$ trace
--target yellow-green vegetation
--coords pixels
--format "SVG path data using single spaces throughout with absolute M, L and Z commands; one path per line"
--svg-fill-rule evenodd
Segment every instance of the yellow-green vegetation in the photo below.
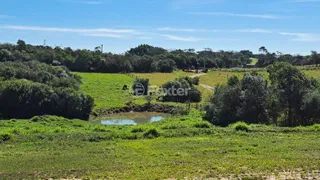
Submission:
M 319 170 L 320 164 L 320 133 L 320 124 L 309 127 L 285 128 L 261 125 L 250 125 L 248 130 L 236 129 L 238 125 L 223 128 L 214 126 L 202 120 L 201 115 L 194 110 L 189 116 L 171 117 L 166 120 L 147 125 L 127 126 L 105 126 L 78 120 L 69 120 L 52 116 L 44 117 L 36 117 L 29 120 L 18 120 L 0 121 L 0 171 L 1 179 L 52 179 L 66 178 L 113 179 L 162 179 L 175 178 L 182 179 L 186 177 L 191 179 L 196 178 L 205 178 L 244 174 L 256 174 L 256 178 L 278 172 L 296 170 L 305 171 Z
M 194 75 L 196 73 L 189 73 L 181 71 L 176 71 L 172 73 L 137 73 L 133 74 L 140 78 L 146 78 L 150 80 L 150 84 L 153 85 L 157 86 L 161 86 L 167 82 L 168 81 L 173 80 L 179 77 L 188 76 Z
M 139 104 L 144 103 L 144 99 L 140 98 L 136 98 L 130 95 L 129 91 L 122 90 L 123 86 L 126 85 L 130 88 L 134 80 L 134 78 L 128 75 L 124 74 L 113 74 L 91 73 L 74 73 L 82 77 L 82 81 L 81 90 L 87 94 L 93 97 L 95 101 L 95 109 L 99 109 L 103 108 L 107 109 L 124 107 L 127 102 L 132 101 Z
M 319 81 L 320 81 L 320 70 L 303 70 L 303 71 L 307 76 L 312 77 Z
M 219 84 L 224 83 L 226 83 L 228 79 L 232 76 L 239 76 L 237 77 L 242 78 L 243 74 L 243 72 L 228 72 L 216 71 L 212 71 L 210 72 L 209 72 L 205 75 L 200 77 L 200 83 L 203 84 L 210 85 L 208 86 L 214 87 Z
M 252 60 L 251 64 L 254 65 L 256 65 L 259 59 L 257 58 L 249 58 Z

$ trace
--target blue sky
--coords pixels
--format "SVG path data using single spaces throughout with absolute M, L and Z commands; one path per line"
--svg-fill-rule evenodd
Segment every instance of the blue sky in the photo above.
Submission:
M 197 50 L 208 48 L 215 50 L 240 50 L 247 49 L 256 52 L 260 46 L 264 46 L 270 51 L 297 54 L 309 54 L 311 50 L 320 51 L 320 25 L 319 21 L 320 13 L 320 0 L 184 0 L 24 0 L 11 0 L 1 2 L 0 11 L 0 42 L 15 43 L 18 39 L 22 39 L 31 44 L 42 44 L 45 38 L 48 45 L 67 47 L 92 49 L 100 44 L 104 44 L 105 50 L 109 52 L 121 53 L 140 44 L 148 44 L 163 47 L 167 49 L 179 49 L 193 48 Z

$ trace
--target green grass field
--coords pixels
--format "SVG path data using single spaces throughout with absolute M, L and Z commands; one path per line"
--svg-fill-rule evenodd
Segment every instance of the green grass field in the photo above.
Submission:
M 259 59 L 257 58 L 249 58 L 252 60 L 251 64 L 254 65 L 256 65 Z
M 256 178 L 284 171 L 308 172 L 320 169 L 320 133 L 320 126 L 289 128 L 284 128 L 260 125 L 251 125 L 249 132 L 237 131 L 231 127 L 223 128 L 213 126 L 203 120 L 198 112 L 194 111 L 189 116 L 172 117 L 160 122 L 146 125 L 130 126 L 105 126 L 77 120 L 69 120 L 53 117 L 34 118 L 30 121 L 22 120 L 0 121 L 0 171 L 1 179 L 38 179 L 61 178 L 118 179 L 162 179 L 175 178 L 182 179 L 186 177 L 190 179 L 197 178 L 240 176 L 250 175 Z
M 178 71 L 173 73 L 160 73 L 122 74 L 113 74 L 91 73 L 74 73 L 82 77 L 82 81 L 81 90 L 87 94 L 93 97 L 95 101 L 95 110 L 100 109 L 106 109 L 119 108 L 124 107 L 127 102 L 133 102 L 137 104 L 142 104 L 147 102 L 143 97 L 134 97 L 130 95 L 129 91 L 122 90 L 123 86 L 126 85 L 130 88 L 134 81 L 135 77 L 144 78 L 148 78 L 151 85 L 160 86 L 169 80 L 173 80 L 178 77 L 187 76 L 193 75 L 195 73 L 186 73 L 182 71 Z M 153 102 L 157 102 L 154 99 Z
M 138 104 L 142 104 L 145 102 L 143 98 L 136 98 L 130 95 L 129 91 L 122 90 L 123 86 L 126 85 L 129 87 L 133 84 L 134 78 L 128 75 L 124 74 L 113 74 L 91 73 L 74 73 L 82 77 L 82 81 L 81 90 L 94 98 L 95 102 L 95 109 L 99 109 L 104 108 L 104 109 L 119 108 L 124 107 L 127 102 L 132 101 Z
M 181 71 L 176 71 L 173 73 L 137 73 L 133 74 L 140 78 L 146 78 L 150 80 L 150 84 L 153 85 L 157 86 L 161 86 L 168 81 L 173 80 L 179 77 L 188 76 L 194 75 L 196 73 L 189 73 Z

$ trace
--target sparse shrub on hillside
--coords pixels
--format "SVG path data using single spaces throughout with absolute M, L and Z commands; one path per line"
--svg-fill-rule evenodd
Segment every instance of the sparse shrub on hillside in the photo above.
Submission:
M 140 127 L 136 127 L 132 129 L 131 132 L 133 133 L 144 132 L 144 129 Z
M 210 128 L 212 125 L 208 122 L 200 122 L 195 124 L 194 123 L 194 127 L 199 128 Z
M 200 79 L 200 77 L 195 77 L 191 80 L 193 80 L 193 84 L 195 85 L 199 85 Z
M 155 128 L 151 128 L 153 129 L 150 129 L 143 134 L 145 136 L 143 137 L 150 138 L 155 138 L 160 136 L 160 135 L 159 131 Z
M 248 132 L 250 129 L 249 125 L 248 125 L 244 122 L 238 122 L 232 125 L 232 127 L 237 131 L 244 131 Z
M 12 134 L 8 132 L 0 132 L 0 144 L 11 139 L 12 138 Z

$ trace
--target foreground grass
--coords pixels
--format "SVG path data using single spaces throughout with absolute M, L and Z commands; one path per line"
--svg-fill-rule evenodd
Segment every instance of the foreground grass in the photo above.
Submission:
M 236 131 L 232 126 L 225 128 L 215 127 L 202 120 L 201 115 L 194 111 L 189 116 L 171 117 L 166 120 L 152 124 L 135 126 L 105 126 L 77 120 L 68 120 L 56 117 L 34 118 L 30 120 L 13 120 L 0 122 L 0 136 L 2 140 L 0 147 L 0 171 L 1 179 L 18 179 L 25 178 L 29 179 L 58 178 L 83 178 L 104 179 L 108 178 L 115 179 L 156 179 L 193 177 L 200 177 L 204 178 L 222 176 L 259 173 L 267 174 L 299 169 L 308 171 L 320 169 L 320 142 L 319 125 L 309 127 L 287 128 L 259 125 L 251 125 L 249 132 Z M 4 140 L 5 134 L 11 138 Z

